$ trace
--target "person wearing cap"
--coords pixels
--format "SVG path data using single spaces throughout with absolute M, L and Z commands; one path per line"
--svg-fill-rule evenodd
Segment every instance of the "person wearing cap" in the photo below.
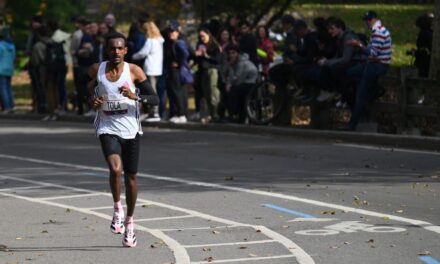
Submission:
M 347 75 L 357 81 L 356 97 L 350 120 L 347 126 L 341 127 L 341 129 L 348 130 L 355 130 L 360 119 L 365 110 L 367 103 L 370 99 L 378 94 L 377 81 L 378 77 L 386 74 L 387 71 L 391 62 L 392 53 L 391 38 L 390 32 L 383 26 L 376 12 L 374 11 L 367 11 L 364 15 L 363 19 L 371 30 L 369 45 L 364 46 L 360 40 L 352 40 L 347 43 L 357 48 L 363 53 L 369 57 L 367 62 L 353 67 L 348 70 Z
M 225 90 L 228 95 L 228 106 L 229 120 L 244 123 L 246 115 L 245 108 L 245 103 L 246 97 L 249 92 L 256 83 L 258 76 L 258 71 L 254 63 L 249 58 L 248 53 L 239 53 L 239 47 L 232 44 L 227 47 L 228 65 L 225 74 Z
M 187 45 L 183 39 L 180 39 L 180 34 L 179 25 L 171 23 L 166 31 L 165 36 L 166 39 L 164 45 L 164 66 L 166 85 L 166 89 L 169 100 L 170 109 L 169 120 L 171 123 L 178 124 L 182 124 L 187 123 L 187 88 L 186 84 L 192 82 L 192 73 L 188 64 L 189 56 L 189 50 Z

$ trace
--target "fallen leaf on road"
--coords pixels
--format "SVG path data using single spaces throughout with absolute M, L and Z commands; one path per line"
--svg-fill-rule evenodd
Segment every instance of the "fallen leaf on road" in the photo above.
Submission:
M 42 230 L 41 233 L 48 233 L 48 231 L 46 230 Z
M 347 241 L 343 243 L 346 245 L 349 245 L 351 243 Z
M 143 203 L 142 208 L 148 208 L 150 206 L 148 204 L 144 204 Z
M 427 256 L 431 255 L 431 252 L 428 250 L 424 250 L 422 251 L 417 255 L 423 256 Z
M 396 210 L 395 213 L 401 213 L 399 214 L 403 213 L 403 210 Z
M 368 240 L 367 242 L 370 246 L 371 248 L 375 248 L 374 242 L 376 242 L 372 239 Z
M 16 240 L 22 240 L 22 237 L 16 237 Z
M 245 246 L 240 246 L 239 249 L 247 249 L 247 247 Z
M 69 208 L 67 208 L 66 211 L 66 213 L 71 213 L 71 209 Z
M 211 248 L 206 248 L 206 247 L 202 249 L 204 252 L 208 252 L 211 251 Z
M 233 181 L 234 180 L 234 176 L 229 176 L 231 177 L 226 177 L 225 180 L 228 181 Z
M 325 215 L 329 214 L 330 215 L 335 215 L 336 213 L 337 212 L 332 210 L 329 210 L 325 211 L 321 211 L 321 214 Z
M 251 257 L 257 257 L 257 255 L 252 253 L 249 253 L 248 256 Z
M 211 232 L 214 234 L 219 234 L 221 232 L 214 230 Z
M 259 230 L 256 230 L 257 233 L 261 233 L 261 230 L 257 229 Z
M 211 262 L 215 259 L 211 256 L 204 259 L 204 260 L 208 262 Z

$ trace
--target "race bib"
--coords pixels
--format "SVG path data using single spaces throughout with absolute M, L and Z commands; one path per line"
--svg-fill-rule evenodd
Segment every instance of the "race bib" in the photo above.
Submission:
M 128 106 L 127 102 L 126 97 L 125 97 L 121 95 L 108 95 L 104 97 L 104 101 L 101 108 L 105 115 L 122 115 L 127 113 L 128 111 Z

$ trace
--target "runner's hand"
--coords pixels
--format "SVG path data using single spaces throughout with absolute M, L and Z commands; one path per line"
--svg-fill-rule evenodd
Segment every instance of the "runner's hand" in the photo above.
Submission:
M 94 108 L 95 110 L 99 108 L 100 108 L 103 103 L 104 99 L 101 95 L 100 97 L 94 97 L 92 103 L 93 110 Z
M 130 88 L 123 86 L 118 88 L 120 89 L 119 90 L 122 95 L 128 98 L 133 100 L 137 100 L 138 99 L 137 95 L 133 93 L 130 89 Z

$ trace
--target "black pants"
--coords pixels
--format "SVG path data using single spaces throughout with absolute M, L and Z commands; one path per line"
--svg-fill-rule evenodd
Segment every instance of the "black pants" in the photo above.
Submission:
M 239 118 L 231 121 L 237 121 L 241 123 L 245 122 L 246 114 L 245 107 L 246 98 L 250 90 L 253 88 L 254 84 L 248 84 L 244 83 L 239 85 L 233 86 L 231 88 L 230 93 L 228 97 L 228 103 L 229 105 L 228 110 L 230 117 L 234 117 L 235 116 Z
M 171 68 L 167 73 L 167 77 L 166 82 L 167 92 L 169 99 L 170 107 L 171 111 L 170 112 L 170 116 L 181 116 L 186 115 L 186 105 L 187 105 L 185 101 L 187 97 L 186 93 L 186 87 L 181 84 L 180 73 L 178 68 Z

